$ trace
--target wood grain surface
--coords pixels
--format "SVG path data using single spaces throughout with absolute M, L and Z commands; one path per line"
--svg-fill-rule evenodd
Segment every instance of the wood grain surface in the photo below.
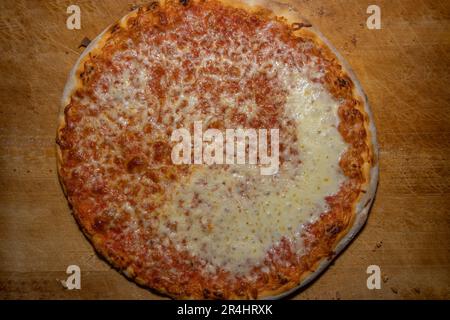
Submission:
M 352 66 L 367 94 L 375 117 L 380 147 L 380 181 L 377 197 L 366 226 L 354 242 L 320 278 L 293 298 L 302 299 L 450 299 L 450 2 L 443 0 L 346 0 L 326 1 L 301 0 L 292 2 L 337 48 Z M 125 1 L 22 1 L 2 0 L 0 4 L 0 293 L 0 299 L 81 299 L 157 299 L 161 297 L 129 281 L 97 256 L 73 219 L 58 181 L 55 169 L 55 135 L 59 103 L 68 73 L 83 49 L 78 47 L 84 36 L 92 39 L 108 25 L 121 17 L 139 2 Z M 81 267 L 81 290 L 65 290 L 60 281 L 67 277 L 65 270 L 71 263 Z M 366 26 L 367 8 L 371 4 L 380 5 L 382 15 L 382 30 L 368 30 Z M 366 269 L 370 265 L 379 265 L 383 275 L 381 290 L 368 290 Z M 81 7 L 81 30 L 66 29 L 67 8 L 72 3 Z

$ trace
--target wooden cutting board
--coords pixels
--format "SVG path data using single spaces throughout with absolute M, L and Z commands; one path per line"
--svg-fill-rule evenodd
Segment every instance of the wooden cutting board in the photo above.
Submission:
M 377 197 L 366 226 L 354 242 L 318 280 L 294 297 L 300 299 L 431 299 L 450 299 L 450 2 L 442 0 L 347 0 L 325 1 L 300 0 L 291 2 L 330 40 L 350 63 L 365 89 L 371 103 L 377 126 L 380 148 L 380 181 Z M 131 7 L 140 2 L 124 1 L 8 1 L 0 1 L 0 295 L 0 299 L 30 298 L 35 299 L 58 298 L 79 299 L 116 298 L 157 299 L 161 297 L 130 282 L 97 256 L 72 217 L 60 187 L 55 169 L 55 135 L 60 97 L 69 71 L 83 49 L 78 47 L 84 36 L 92 39 L 108 25 L 127 13 Z M 65 270 L 72 263 L 81 267 L 81 290 L 65 290 L 59 281 L 67 277 Z M 367 8 L 372 3 L 381 7 L 382 30 L 369 30 L 366 26 Z M 368 265 L 378 265 L 384 275 L 380 290 L 369 290 L 366 285 Z M 76 3 L 81 9 L 81 30 L 66 29 L 67 7 Z

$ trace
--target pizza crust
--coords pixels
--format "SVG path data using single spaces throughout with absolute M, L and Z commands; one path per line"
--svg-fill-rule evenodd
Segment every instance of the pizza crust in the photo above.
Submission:
M 279 299 L 289 295 L 310 283 L 326 269 L 334 259 L 351 241 L 362 228 L 366 222 L 370 208 L 374 199 L 378 182 L 378 148 L 373 117 L 367 97 L 353 71 L 346 61 L 328 40 L 303 17 L 296 9 L 289 5 L 274 1 L 262 0 L 220 0 L 220 2 L 230 7 L 241 8 L 248 11 L 272 16 L 283 17 L 288 24 L 301 23 L 308 26 L 301 28 L 297 31 L 298 35 L 312 39 L 331 57 L 335 57 L 342 67 L 342 71 L 352 80 L 354 95 L 360 101 L 362 106 L 360 110 L 364 116 L 364 123 L 367 134 L 366 142 L 370 151 L 369 159 L 365 159 L 365 165 L 363 169 L 363 174 L 368 182 L 364 186 L 365 191 L 356 203 L 352 218 L 347 228 L 339 232 L 336 239 L 332 256 L 321 260 L 309 271 L 303 273 L 300 282 L 289 281 L 275 290 L 265 290 L 259 293 L 258 298 L 267 299 Z M 65 125 L 65 108 L 70 103 L 71 97 L 81 86 L 80 74 L 84 71 L 84 64 L 92 54 L 101 49 L 103 45 L 112 33 L 116 25 L 126 26 L 128 20 L 138 14 L 138 8 L 123 17 L 116 23 L 109 26 L 96 37 L 82 53 L 72 69 L 70 73 L 62 96 L 58 122 L 57 136 L 58 140 Z M 107 252 L 102 244 L 103 240 L 100 236 L 90 236 L 81 223 L 77 221 L 84 233 L 93 244 L 96 250 L 127 277 L 142 285 L 147 285 L 146 281 L 138 277 L 130 265 L 126 268 Z M 67 197 L 67 191 L 61 179 L 62 152 L 58 144 L 56 144 L 57 160 L 57 166 L 61 184 L 65 194 Z M 233 293 L 228 298 L 235 299 L 240 299 L 248 297 L 237 296 Z M 169 294 L 162 288 L 153 288 L 164 294 Z M 193 298 L 188 296 L 178 296 L 177 298 L 186 299 Z M 161 0 L 161 4 L 167 1 Z

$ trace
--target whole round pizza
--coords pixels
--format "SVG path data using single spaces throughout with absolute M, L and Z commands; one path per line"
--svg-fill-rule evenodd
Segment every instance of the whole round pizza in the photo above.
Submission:
M 318 275 L 361 228 L 367 217 L 377 184 L 377 151 L 374 125 L 366 98 L 355 77 L 335 50 L 300 14 L 288 6 L 266 1 L 183 0 L 153 2 L 130 13 L 104 31 L 89 45 L 72 70 L 64 92 L 57 136 L 58 168 L 60 179 L 76 220 L 97 251 L 119 270 L 138 283 L 174 298 L 251 299 L 281 297 L 304 285 Z M 258 141 L 258 153 L 254 152 L 251 141 Z M 238 159 L 238 148 L 249 157 Z M 209 152 L 210 158 L 201 160 Z M 241 144 L 234 144 L 241 137 Z

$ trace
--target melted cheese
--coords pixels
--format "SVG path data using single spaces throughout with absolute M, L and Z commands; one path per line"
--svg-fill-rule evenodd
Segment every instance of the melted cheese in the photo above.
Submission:
M 82 187 L 91 190 L 104 183 L 118 192 L 104 195 L 105 210 L 97 214 L 111 217 L 113 222 L 127 215 L 127 227 L 121 231 L 131 236 L 132 240 L 122 244 L 131 252 L 150 247 L 137 236 L 147 229 L 155 231 L 153 245 L 169 263 L 175 259 L 166 250 L 169 244 L 198 258 L 205 263 L 205 272 L 213 274 L 220 268 L 239 275 L 248 274 L 254 266 L 263 266 L 269 250 L 286 238 L 294 251 L 300 255 L 306 250 L 301 239 L 306 226 L 328 210 L 325 198 L 336 193 L 344 180 L 339 164 L 339 159 L 346 146 L 337 130 L 339 105 L 316 80 L 323 77 L 316 60 L 304 61 L 303 50 L 308 50 L 308 44 L 299 43 L 297 47 L 290 47 L 277 37 L 276 23 L 270 22 L 251 36 L 238 30 L 228 39 L 211 27 L 206 30 L 191 13 L 187 13 L 179 27 L 163 35 L 179 40 L 156 42 L 157 33 L 145 35 L 135 44 L 129 41 L 127 50 L 115 53 L 111 61 L 114 71 L 103 71 L 94 89 L 95 104 L 88 96 L 78 101 L 92 112 L 83 116 L 75 129 L 84 145 L 76 146 L 86 161 L 73 172 L 88 172 Z M 152 145 L 156 139 L 171 140 L 166 131 L 181 126 L 188 127 L 197 120 L 207 122 L 221 119 L 225 128 L 236 129 L 232 112 L 239 112 L 249 118 L 258 117 L 259 78 L 263 78 L 275 94 L 264 98 L 275 104 L 283 101 L 282 126 L 292 127 L 288 120 L 294 120 L 296 140 L 290 137 L 288 147 L 296 150 L 300 161 L 285 161 L 275 176 L 262 176 L 258 167 L 247 165 L 221 166 L 195 166 L 190 175 L 171 185 L 169 181 L 162 179 L 158 183 L 168 190 L 168 201 L 153 192 L 154 182 L 147 175 L 129 172 L 115 162 L 126 163 L 131 151 L 137 150 L 140 156 L 152 158 Z M 187 26 L 197 31 L 184 40 L 176 38 L 186 30 Z M 152 69 L 160 65 L 166 73 L 158 80 Z M 165 96 L 162 100 L 155 91 L 160 85 Z M 144 262 L 150 265 L 154 262 L 149 253 Z M 159 169 L 158 163 L 151 163 L 149 170 Z M 163 202 L 162 207 L 153 208 L 153 204 Z M 230 72 L 233 66 L 239 72 Z M 211 65 L 219 71 L 208 69 Z M 199 55 L 191 55 L 196 49 Z M 145 130 L 151 126 L 151 134 Z
M 164 222 L 160 224 L 160 232 L 166 235 L 174 243 L 186 243 L 181 248 L 207 261 L 214 267 L 219 267 L 236 274 L 246 274 L 254 267 L 262 264 L 269 250 L 283 238 L 287 238 L 297 253 L 302 255 L 304 248 L 301 236 L 305 225 L 314 221 L 328 209 L 325 197 L 335 194 L 344 180 L 344 176 L 339 166 L 339 157 L 347 147 L 337 130 L 338 118 L 337 111 L 339 104 L 319 85 L 313 84 L 300 75 L 296 75 L 289 81 L 294 84 L 289 93 L 285 113 L 286 119 L 296 119 L 298 143 L 294 147 L 300 150 L 301 165 L 297 166 L 287 163 L 276 176 L 262 176 L 256 166 L 244 165 L 234 165 L 229 168 L 219 167 L 201 167 L 186 181 L 175 190 L 173 200 L 162 209 Z M 169 220 L 171 225 L 176 224 L 176 230 L 167 228 Z

